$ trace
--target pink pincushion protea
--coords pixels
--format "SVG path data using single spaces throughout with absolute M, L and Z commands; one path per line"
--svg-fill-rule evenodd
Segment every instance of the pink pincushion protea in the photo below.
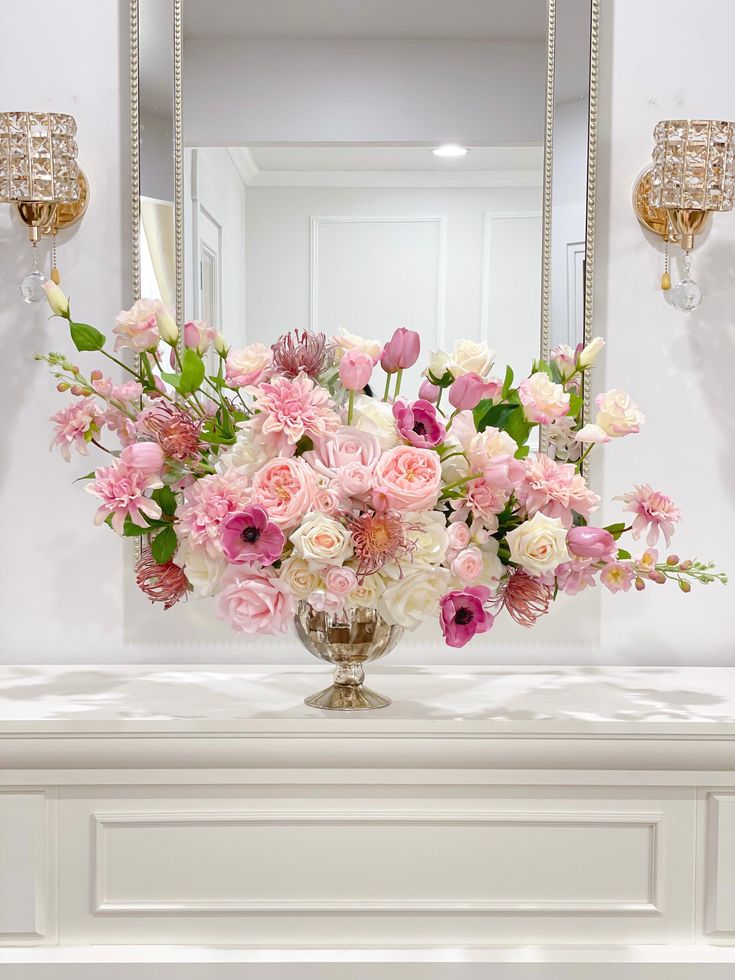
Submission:
M 294 379 L 279 377 L 260 385 L 254 392 L 254 409 L 258 414 L 244 425 L 253 433 L 255 439 L 275 455 L 292 456 L 298 443 L 305 435 L 314 440 L 323 438 L 339 429 L 341 421 L 327 390 L 318 386 L 306 375 L 301 375 Z
M 88 455 L 88 442 L 99 429 L 99 424 L 102 420 L 103 413 L 93 398 L 87 397 L 74 401 L 65 408 L 54 414 L 50 419 L 57 425 L 50 447 L 58 446 L 64 459 L 70 462 L 70 451 L 72 447 L 82 455 Z
M 632 525 L 632 535 L 637 541 L 648 528 L 646 540 L 649 547 L 654 547 L 658 541 L 659 533 L 663 535 L 668 548 L 675 525 L 681 522 L 681 512 L 668 495 L 653 490 L 647 483 L 635 487 L 634 491 L 615 498 L 623 501 L 626 505 L 624 510 L 636 515 Z
M 183 569 L 171 560 L 161 565 L 154 559 L 150 549 L 145 549 L 135 565 L 136 583 L 142 592 L 154 603 L 162 603 L 165 611 L 169 609 L 188 593 L 190 586 Z
M 560 518 L 565 527 L 571 527 L 573 520 L 573 510 L 587 519 L 599 505 L 601 497 L 589 490 L 584 479 L 573 464 L 557 462 L 545 454 L 538 453 L 530 455 L 525 464 L 525 475 L 523 481 L 516 490 L 516 496 L 530 518 L 541 510 L 546 516 Z
M 126 517 L 139 527 L 147 527 L 146 516 L 155 519 L 161 518 L 161 508 L 155 501 L 145 495 L 146 491 L 162 488 L 163 484 L 158 474 L 144 474 L 120 461 L 109 467 L 95 469 L 95 480 L 85 486 L 86 491 L 100 498 L 102 502 L 95 515 L 95 522 L 98 526 L 111 516 L 111 527 L 122 536 Z
M 140 433 L 153 439 L 160 445 L 166 456 L 180 462 L 188 460 L 198 452 L 200 445 L 200 425 L 192 419 L 188 413 L 168 402 L 159 401 L 148 407 L 139 414 L 136 425 Z
M 551 588 L 537 578 L 529 575 L 521 569 L 516 569 L 511 574 L 503 587 L 501 604 L 515 622 L 526 627 L 532 627 L 541 616 L 548 613 L 553 593 Z
M 272 347 L 274 369 L 287 378 L 295 379 L 302 373 L 315 381 L 327 365 L 329 353 L 326 337 L 323 333 L 295 330 L 281 336 Z
M 358 560 L 358 577 L 361 581 L 366 575 L 373 574 L 388 563 L 399 563 L 409 555 L 416 545 L 408 538 L 407 529 L 399 514 L 393 511 L 385 511 L 380 513 L 365 513 L 351 519 L 347 525 L 352 535 L 352 542 L 355 556 Z

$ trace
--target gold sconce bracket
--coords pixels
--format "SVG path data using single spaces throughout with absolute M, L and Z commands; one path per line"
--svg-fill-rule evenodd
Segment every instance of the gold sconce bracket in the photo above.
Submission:
M 671 209 L 652 206 L 649 201 L 651 186 L 652 169 L 647 169 L 637 179 L 633 188 L 633 207 L 639 221 L 643 227 L 662 238 L 666 242 L 673 242 L 681 245 L 686 252 L 692 249 L 694 234 L 701 234 L 711 219 L 711 211 L 697 210 Z
M 77 180 L 79 189 L 78 199 L 74 202 L 58 204 L 47 202 L 19 202 L 16 206 L 21 219 L 28 226 L 30 241 L 37 242 L 40 236 L 52 235 L 79 222 L 86 212 L 89 201 L 89 182 L 85 174 L 80 167 Z

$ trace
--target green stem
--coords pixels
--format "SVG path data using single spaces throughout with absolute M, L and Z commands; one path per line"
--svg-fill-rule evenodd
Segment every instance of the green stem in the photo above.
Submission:
M 389 397 L 389 392 L 391 380 L 392 375 L 388 373 L 386 377 L 385 390 L 384 388 L 383 402 L 387 402 Z
M 577 461 L 576 466 L 578 472 L 581 471 L 581 468 L 584 461 L 589 455 L 594 447 L 595 443 L 591 443 L 587 449 L 583 453 Z
M 441 496 L 443 497 L 446 493 L 446 492 L 456 488 L 474 480 L 482 477 L 481 472 L 464 477 L 453 482 L 444 487 Z
M 403 373 L 403 369 L 399 368 L 396 374 L 396 384 L 394 396 L 394 401 L 398 398 L 400 391 Z
M 121 367 L 139 381 L 141 381 L 141 375 L 133 370 L 120 360 L 102 348 L 101 347 L 99 352 Z
M 347 424 L 350 425 L 352 424 L 354 408 L 354 400 L 355 392 L 350 389 L 348 399 L 348 407 Z

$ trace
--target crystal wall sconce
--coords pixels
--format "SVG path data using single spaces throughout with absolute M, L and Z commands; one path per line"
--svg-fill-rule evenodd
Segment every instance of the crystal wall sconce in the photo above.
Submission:
M 633 200 L 636 215 L 645 228 L 663 238 L 666 245 L 665 270 L 660 284 L 665 291 L 670 288 L 668 244 L 673 243 L 683 248 L 684 278 L 672 288 L 672 303 L 677 309 L 688 312 L 697 308 L 701 301 L 701 289 L 690 276 L 691 254 L 695 238 L 706 228 L 713 212 L 732 210 L 735 199 L 735 122 L 704 120 L 665 120 L 657 123 L 654 132 L 653 166 L 643 172 L 634 185 Z
M 21 219 L 27 226 L 33 254 L 33 268 L 20 284 L 23 299 L 30 304 L 44 299 L 43 284 L 47 279 L 38 266 L 36 247 L 40 236 L 52 236 L 52 260 L 51 279 L 59 283 L 55 246 L 57 232 L 80 221 L 86 210 L 89 194 L 88 181 L 77 163 L 76 122 L 71 115 L 41 112 L 0 112 L 0 202 L 14 205 Z

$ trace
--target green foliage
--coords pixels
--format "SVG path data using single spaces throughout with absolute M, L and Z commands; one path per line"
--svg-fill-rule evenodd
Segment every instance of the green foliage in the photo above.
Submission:
M 632 556 L 631 557 L 631 553 L 624 549 L 619 549 L 617 553 L 617 558 L 620 560 L 630 560 Z
M 71 338 L 75 346 L 78 351 L 94 351 L 101 350 L 104 346 L 106 339 L 102 333 L 90 325 L 69 321 Z
M 176 551 L 178 544 L 176 534 L 172 525 L 168 525 L 162 530 L 151 540 L 150 547 L 152 555 L 155 560 L 158 564 L 164 564 L 171 560 Z
M 514 378 L 514 373 L 511 366 L 508 365 L 505 373 L 502 391 L 502 395 L 503 399 L 507 399 L 511 391 Z
M 313 450 L 313 442 L 311 438 L 307 436 L 302 436 L 296 444 L 295 455 L 300 457 L 305 452 Z
M 182 368 L 181 377 L 178 390 L 183 394 L 194 392 L 199 388 L 205 376 L 205 366 L 203 360 L 193 348 L 188 348 L 185 352 L 182 361 Z
M 176 496 L 169 486 L 165 486 L 156 490 L 152 494 L 153 500 L 157 502 L 161 508 L 163 514 L 167 516 L 173 516 L 176 511 L 177 503 Z
M 605 530 L 609 532 L 615 540 L 618 540 L 626 528 L 625 522 L 621 522 L 605 526 Z
M 473 415 L 477 431 L 482 432 L 487 428 L 492 426 L 508 433 L 520 447 L 525 446 L 533 426 L 526 418 L 521 405 L 502 403 L 495 406 L 491 400 L 482 400 L 474 410 Z

